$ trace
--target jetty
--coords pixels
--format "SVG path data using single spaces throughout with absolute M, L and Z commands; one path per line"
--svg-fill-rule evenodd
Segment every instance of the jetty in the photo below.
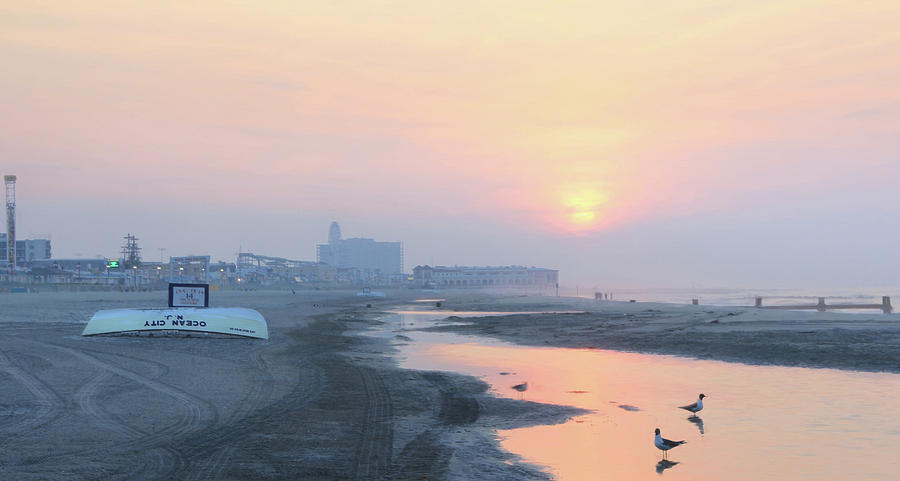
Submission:
M 755 307 L 763 309 L 809 310 L 816 310 L 819 312 L 824 312 L 828 310 L 851 309 L 881 309 L 885 314 L 889 314 L 893 312 L 890 296 L 882 296 L 882 304 L 825 304 L 825 297 L 818 297 L 818 304 L 798 305 L 781 305 L 763 306 L 763 298 L 758 295 L 755 299 Z

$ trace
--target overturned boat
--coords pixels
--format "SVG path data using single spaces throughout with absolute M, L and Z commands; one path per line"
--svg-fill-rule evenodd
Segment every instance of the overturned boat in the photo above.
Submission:
M 225 334 L 262 339 L 268 339 L 268 332 L 266 320 L 258 311 L 246 308 L 197 308 L 176 307 L 165 309 L 121 309 L 101 310 L 95 313 L 83 331 L 83 336 L 148 331 L 188 331 Z

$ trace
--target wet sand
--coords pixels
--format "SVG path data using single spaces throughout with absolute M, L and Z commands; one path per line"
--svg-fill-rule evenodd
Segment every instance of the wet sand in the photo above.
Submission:
M 584 311 L 570 314 L 520 314 L 465 319 L 472 325 L 438 327 L 434 329 L 496 338 L 523 345 L 606 349 L 674 355 L 757 364 L 826 368 L 900 373 L 900 314 L 884 314 L 877 310 L 867 314 L 772 310 L 750 308 L 597 301 L 588 299 L 547 297 L 498 297 L 480 294 L 450 293 L 442 303 L 444 309 L 498 311 Z
M 379 307 L 386 308 L 404 299 L 368 300 L 356 297 L 353 292 L 213 292 L 210 305 L 251 307 L 260 311 L 269 321 L 270 340 L 199 337 L 80 337 L 88 317 L 98 309 L 165 306 L 165 293 L 70 293 L 4 294 L 0 299 L 0 479 L 35 480 L 129 479 L 228 480 L 324 479 L 547 479 L 539 468 L 522 463 L 498 447 L 495 430 L 562 422 L 582 410 L 492 397 L 484 382 L 455 374 L 399 369 L 391 356 L 391 341 L 360 335 L 361 329 L 373 325 Z M 410 301 L 418 295 L 403 291 Z

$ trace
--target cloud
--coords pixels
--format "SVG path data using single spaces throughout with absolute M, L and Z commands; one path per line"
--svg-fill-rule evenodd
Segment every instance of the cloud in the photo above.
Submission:
M 848 112 L 840 116 L 842 118 L 849 119 L 872 118 L 881 117 L 898 116 L 896 105 L 885 105 L 887 106 L 871 107 Z

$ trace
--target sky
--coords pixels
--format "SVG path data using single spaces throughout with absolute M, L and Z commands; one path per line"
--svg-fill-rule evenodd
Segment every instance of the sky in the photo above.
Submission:
M 314 261 L 316 243 L 325 243 L 330 221 L 339 221 L 345 236 L 404 242 L 406 270 L 418 265 L 531 265 L 559 269 L 562 284 L 620 287 L 900 287 L 900 3 L 893 1 L 647 1 L 641 2 L 427 1 L 305 2 L 262 1 L 85 1 L 0 2 L 0 174 L 16 174 L 18 238 L 52 238 L 54 258 L 115 256 L 128 232 L 137 235 L 146 260 L 196 254 L 232 261 L 238 251 Z

